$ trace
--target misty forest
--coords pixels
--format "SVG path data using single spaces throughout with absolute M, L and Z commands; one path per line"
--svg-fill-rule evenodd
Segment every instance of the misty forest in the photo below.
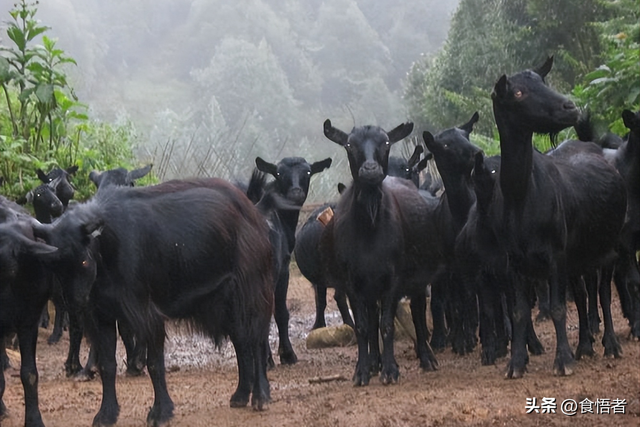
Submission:
M 602 132 L 625 133 L 620 117 L 622 109 L 640 109 L 640 0 L 402 0 L 252 0 L 236 2 L 217 0 L 156 0 L 122 1 L 70 0 L 0 1 L 0 6 L 0 142 L 0 174 L 3 179 L 2 194 L 15 200 L 37 185 L 36 169 L 80 167 L 74 179 L 77 200 L 87 199 L 95 191 L 88 178 L 89 171 L 153 164 L 153 172 L 143 183 L 193 176 L 211 176 L 247 181 L 257 155 L 273 163 L 286 156 L 303 156 L 310 162 L 333 157 L 331 171 L 315 178 L 308 202 L 321 201 L 337 197 L 336 184 L 349 180 L 347 160 L 342 149 L 324 138 L 321 125 L 328 117 L 341 130 L 372 123 L 388 129 L 404 121 L 415 122 L 414 136 L 466 122 L 476 110 L 481 115 L 473 141 L 489 154 L 499 151 L 489 92 L 500 75 L 536 66 L 553 54 L 556 63 L 547 83 L 571 97 L 583 110 L 589 110 Z M 411 147 L 396 144 L 393 154 L 407 156 Z M 536 143 L 549 145 L 549 137 L 539 136 Z M 569 130 L 559 138 L 572 136 Z

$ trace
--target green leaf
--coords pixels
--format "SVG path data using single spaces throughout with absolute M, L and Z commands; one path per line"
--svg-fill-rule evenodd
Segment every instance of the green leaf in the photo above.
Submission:
M 33 26 L 29 25 L 29 26 L 26 37 L 27 41 L 31 41 L 35 38 L 49 29 L 50 28 L 45 26 L 37 27 Z
M 3 84 L 11 80 L 11 76 L 10 67 L 8 60 L 4 57 L 0 57 L 0 80 Z
M 629 105 L 633 105 L 637 104 L 640 100 L 639 101 L 640 95 L 640 87 L 635 87 L 630 90 L 628 95 L 626 99 L 626 103 Z
M 20 51 L 24 51 L 26 46 L 25 34 L 23 33 L 21 29 L 15 26 L 12 26 L 7 29 L 7 34 L 9 37 L 16 45 Z
M 31 87 L 33 88 L 28 88 L 24 90 L 18 95 L 18 99 L 22 102 L 26 102 L 29 98 L 35 91 L 35 88 Z
M 53 93 L 54 95 L 53 85 L 49 84 L 41 84 L 36 87 L 35 92 L 36 96 L 40 102 L 48 104 L 52 103 L 54 100 Z
M 598 78 L 601 78 L 607 76 L 611 74 L 611 70 L 607 67 L 605 68 L 601 68 L 604 66 L 600 67 L 594 71 L 589 73 L 585 76 L 585 80 L 588 81 L 594 80 Z

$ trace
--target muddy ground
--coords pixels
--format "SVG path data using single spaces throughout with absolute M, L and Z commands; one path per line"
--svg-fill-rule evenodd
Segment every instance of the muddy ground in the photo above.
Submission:
M 629 328 L 621 313 L 615 296 L 614 320 L 624 353 L 621 359 L 602 358 L 603 349 L 597 336 L 595 347 L 598 357 L 578 362 L 574 374 L 568 378 L 552 376 L 555 337 L 551 322 L 536 323 L 536 329 L 547 354 L 532 357 L 525 378 L 517 380 L 503 379 L 507 358 L 499 359 L 495 366 L 481 366 L 478 348 L 473 354 L 461 358 L 449 350 L 438 354 L 439 371 L 426 373 L 420 372 L 411 340 L 397 341 L 395 350 L 401 373 L 399 385 L 382 386 L 375 377 L 369 386 L 354 388 L 350 381 L 356 362 L 356 346 L 308 351 L 304 342 L 314 320 L 313 292 L 309 282 L 293 271 L 288 301 L 291 312 L 291 337 L 300 362 L 293 366 L 278 366 L 269 373 L 272 401 L 267 411 L 255 412 L 249 408 L 229 408 L 229 399 L 236 386 L 237 375 L 234 354 L 230 344 L 219 350 L 214 349 L 209 341 L 172 327 L 169 337 L 166 358 L 168 387 L 175 404 L 174 426 L 520 426 L 640 426 L 640 343 L 626 339 Z M 100 405 L 101 397 L 100 381 L 78 382 L 64 376 L 63 364 L 68 345 L 67 332 L 58 345 L 48 346 L 45 341 L 50 331 L 41 330 L 38 348 L 38 367 L 40 374 L 40 406 L 45 424 L 50 427 L 89 426 Z M 154 400 L 149 376 L 126 378 L 122 362 L 116 388 L 121 410 L 118 426 L 145 426 L 147 412 Z M 22 426 L 24 421 L 23 393 L 17 370 L 6 371 L 7 387 L 4 399 L 11 415 L 0 422 L 1 427 Z M 586 405 L 578 406 L 576 416 L 563 415 L 560 406 L 568 398 L 578 402 L 608 399 L 610 414 L 580 414 Z M 556 413 L 526 413 L 527 398 L 536 398 L 539 405 L 544 398 L 556 398 Z M 577 316 L 571 303 L 568 320 L 569 336 L 574 349 L 577 342 Z M 328 322 L 331 326 L 342 324 L 335 304 L 330 300 Z M 613 399 L 625 399 L 624 414 L 613 414 Z M 347 379 L 316 383 L 309 380 L 333 377 Z M 119 360 L 124 358 L 122 346 L 118 346 Z M 278 348 L 274 339 L 272 349 Z M 607 404 L 600 411 L 606 412 Z

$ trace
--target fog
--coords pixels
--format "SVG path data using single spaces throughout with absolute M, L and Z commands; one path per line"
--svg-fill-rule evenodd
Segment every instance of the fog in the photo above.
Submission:
M 322 136 L 322 122 L 329 117 L 335 126 L 348 132 L 354 125 L 377 124 L 388 130 L 407 119 L 402 97 L 404 80 L 411 64 L 421 56 L 435 53 L 443 44 L 457 1 L 429 0 L 250 0 L 235 2 L 217 0 L 41 0 L 36 17 L 51 29 L 45 34 L 57 40 L 57 46 L 78 62 L 65 70 L 81 102 L 88 104 L 91 118 L 114 123 L 131 122 L 139 134 L 137 152 L 141 162 L 152 162 L 159 179 L 197 175 L 211 175 L 232 178 L 248 177 L 256 155 L 272 162 L 286 156 L 301 156 L 310 161 L 333 157 L 332 174 L 314 181 L 324 193 L 349 176 L 344 151 Z M 3 25 L 1 43 L 9 44 L 5 31 L 13 1 L 0 0 Z

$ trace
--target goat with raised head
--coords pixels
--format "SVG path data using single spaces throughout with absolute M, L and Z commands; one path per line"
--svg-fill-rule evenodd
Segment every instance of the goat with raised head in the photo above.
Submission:
M 571 279 L 603 263 L 611 255 L 623 222 L 626 208 L 626 194 L 621 177 L 606 161 L 603 156 L 584 146 L 576 146 L 576 151 L 561 158 L 545 155 L 532 148 L 532 133 L 555 133 L 576 123 L 579 113 L 573 103 L 547 86 L 543 80 L 552 67 L 552 57 L 540 68 L 502 76 L 495 85 L 492 95 L 494 113 L 500 137 L 501 157 L 492 197 L 486 208 L 488 215 L 477 215 L 473 209 L 465 226 L 476 250 L 470 260 L 468 251 L 457 258 L 475 266 L 474 277 L 484 264 L 507 277 L 512 310 L 513 334 L 507 377 L 516 378 L 524 375 L 527 358 L 526 344 L 531 312 L 531 281 L 546 280 L 549 284 L 552 317 L 556 331 L 556 354 L 553 371 L 557 375 L 571 375 L 574 358 L 566 334 L 566 308 L 565 295 Z

